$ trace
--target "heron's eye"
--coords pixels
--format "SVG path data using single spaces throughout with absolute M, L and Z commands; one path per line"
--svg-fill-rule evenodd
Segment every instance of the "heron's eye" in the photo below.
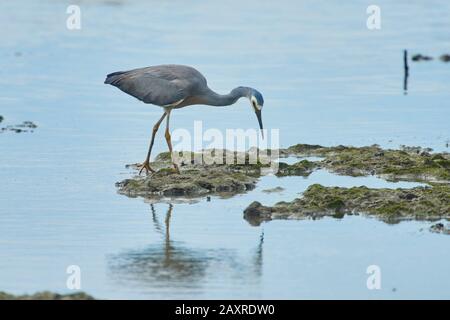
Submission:
M 255 101 L 252 101 L 253 105 L 254 108 L 257 109 L 257 106 Z

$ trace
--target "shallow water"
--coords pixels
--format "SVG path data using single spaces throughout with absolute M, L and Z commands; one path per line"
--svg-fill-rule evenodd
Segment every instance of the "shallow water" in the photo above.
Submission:
M 153 205 L 117 194 L 114 183 L 131 175 L 124 165 L 144 158 L 152 124 L 162 111 L 158 107 L 147 106 L 102 83 L 108 72 L 148 65 L 172 62 L 194 65 L 205 74 L 211 87 L 223 93 L 240 84 L 258 88 L 265 96 L 264 120 L 266 128 L 279 128 L 283 148 L 296 143 L 369 145 L 375 143 L 394 149 L 402 144 L 427 146 L 443 152 L 450 137 L 448 106 L 450 65 L 437 61 L 410 64 L 409 93 L 403 94 L 402 49 L 437 56 L 450 51 L 450 4 L 442 0 L 413 5 L 406 1 L 378 2 L 382 10 L 382 30 L 366 30 L 365 1 L 347 3 L 318 1 L 275 3 L 259 1 L 212 3 L 196 2 L 186 7 L 183 2 L 113 1 L 81 1 L 82 31 L 68 31 L 65 27 L 67 1 L 29 1 L 0 2 L 0 21 L 2 30 L 0 115 L 5 117 L 2 126 L 31 120 L 39 126 L 33 133 L 1 133 L 0 143 L 0 290 L 18 293 L 46 290 L 66 292 L 67 265 L 79 265 L 82 272 L 82 290 L 101 298 L 450 298 L 450 278 L 449 237 L 428 232 L 429 222 L 404 222 L 394 225 L 359 216 L 311 221 L 272 221 L 256 228 L 243 219 L 242 210 L 255 199 L 265 204 L 294 199 L 311 184 L 381 187 L 413 187 L 412 183 L 389 183 L 374 177 L 350 178 L 319 171 L 308 177 L 264 177 L 252 192 L 229 199 L 214 198 L 193 204 L 169 204 L 161 203 Z M 252 128 L 257 125 L 247 101 L 228 108 L 192 107 L 172 113 L 172 128 L 192 129 L 194 120 L 203 120 L 203 128 Z M 382 272 L 382 290 L 367 290 L 367 266 L 379 265 Z M 156 142 L 154 154 L 166 149 L 161 133 Z M 278 194 L 261 192 L 278 185 L 286 189 Z

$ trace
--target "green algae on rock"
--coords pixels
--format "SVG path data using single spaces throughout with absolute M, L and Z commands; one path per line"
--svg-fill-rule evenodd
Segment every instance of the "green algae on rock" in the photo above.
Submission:
M 29 295 L 28 294 L 22 295 L 15 295 L 0 291 L 0 300 L 94 300 L 93 297 L 83 292 L 79 292 L 68 294 L 60 294 L 48 291 L 44 291 Z
M 322 161 L 316 162 L 316 165 L 327 169 L 338 174 L 354 176 L 371 175 L 377 175 L 388 180 L 422 181 L 431 182 L 448 182 L 450 179 L 450 153 L 430 153 L 431 149 L 423 149 L 419 147 L 403 147 L 401 150 L 383 149 L 376 145 L 361 147 L 344 146 L 324 147 L 317 145 L 298 144 L 285 149 L 280 150 L 280 155 L 285 156 L 320 156 L 325 158 Z
M 404 147 L 400 150 L 385 150 L 376 145 L 365 147 L 337 146 L 333 147 L 325 147 L 318 145 L 297 144 L 286 149 L 274 150 L 267 150 L 268 157 L 261 161 L 260 150 L 254 149 L 247 152 L 233 152 L 225 150 L 206 150 L 202 153 L 185 152 L 178 162 L 182 174 L 175 173 L 170 167 L 170 154 L 166 152 L 159 154 L 151 165 L 157 171 L 146 177 L 135 177 L 116 183 L 120 193 L 133 197 L 140 196 L 147 198 L 176 197 L 198 197 L 215 194 L 230 195 L 247 191 L 254 188 L 259 177 L 267 172 L 275 173 L 277 177 L 290 176 L 308 176 L 315 170 L 323 168 L 342 175 L 358 176 L 365 175 L 377 175 L 382 178 L 395 181 L 402 180 L 411 181 L 448 183 L 450 179 L 450 155 L 446 153 L 430 153 L 432 149 L 424 149 L 417 147 Z M 276 171 L 272 171 L 274 160 L 272 156 L 278 154 L 282 157 L 293 156 L 297 157 L 312 156 L 323 158 L 315 161 L 301 160 L 293 164 L 277 162 Z M 214 162 L 209 162 L 202 158 L 208 153 L 215 158 Z M 221 164 L 217 164 L 217 158 L 221 160 Z M 216 164 L 206 164 L 215 162 Z
M 254 202 L 247 207 L 244 212 L 244 218 L 254 225 L 273 219 L 299 219 L 310 218 L 314 219 L 329 216 L 340 218 L 347 214 L 365 214 L 377 217 L 387 222 L 394 222 L 405 219 L 434 220 L 445 218 L 450 220 L 450 185 L 438 184 L 431 187 L 417 187 L 410 189 L 374 189 L 363 186 L 350 188 L 336 187 L 325 187 L 317 183 L 308 187 L 302 197 L 289 202 L 280 202 L 271 207 L 265 206 L 258 202 Z
M 320 167 L 320 163 L 318 162 L 314 162 L 306 160 L 302 160 L 292 164 L 287 164 L 283 162 L 279 162 L 278 170 L 276 174 L 278 177 L 289 176 L 308 176 L 316 169 Z
M 209 194 L 232 193 L 238 193 L 253 189 L 256 184 L 257 178 L 242 173 L 238 171 L 232 171 L 224 166 L 207 166 L 203 167 L 192 167 L 186 170 L 182 169 L 180 174 L 176 173 L 172 170 L 163 168 L 147 177 L 138 177 L 121 181 L 116 184 L 119 189 L 119 193 L 134 197 L 139 196 L 151 198 L 161 196 L 178 196 L 195 197 Z
M 156 157 L 155 162 L 151 163 L 152 168 L 156 169 L 156 172 L 146 177 L 135 177 L 116 183 L 120 193 L 133 197 L 141 196 L 147 198 L 174 197 L 190 197 L 194 198 L 214 194 L 226 196 L 245 192 L 254 188 L 258 179 L 261 175 L 264 169 L 269 169 L 270 165 L 265 165 L 259 162 L 253 163 L 241 164 L 236 161 L 232 164 L 195 164 L 194 157 L 198 154 L 188 153 L 187 161 L 181 162 L 179 174 L 170 168 L 170 154 L 166 153 L 162 153 Z M 234 153 L 235 158 L 242 155 L 238 153 Z M 248 161 L 248 156 L 243 155 L 243 159 Z

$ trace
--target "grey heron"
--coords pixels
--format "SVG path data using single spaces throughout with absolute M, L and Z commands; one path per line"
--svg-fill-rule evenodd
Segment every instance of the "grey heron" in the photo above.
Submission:
M 253 88 L 240 86 L 233 89 L 230 93 L 222 95 L 215 92 L 208 87 L 206 78 L 198 71 L 192 67 L 181 65 L 159 65 L 124 71 L 115 72 L 107 75 L 104 83 L 112 85 L 118 88 L 124 92 L 148 104 L 152 104 L 163 108 L 164 112 L 160 119 L 154 125 L 146 159 L 140 166 L 139 175 L 145 169 L 146 173 L 155 171 L 150 166 L 150 157 L 156 133 L 163 120 L 167 117 L 165 136 L 169 150 L 172 156 L 172 146 L 169 125 L 170 114 L 173 109 L 177 109 L 192 105 L 228 106 L 233 104 L 242 97 L 248 98 L 257 117 L 262 134 L 263 127 L 261 115 L 264 102 L 263 98 L 260 92 Z M 179 172 L 178 166 L 172 161 L 175 170 Z

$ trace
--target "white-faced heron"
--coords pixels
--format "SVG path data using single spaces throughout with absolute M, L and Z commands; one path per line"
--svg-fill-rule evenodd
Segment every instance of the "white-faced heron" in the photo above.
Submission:
M 227 106 L 234 104 L 240 97 L 247 97 L 250 101 L 259 123 L 260 129 L 263 129 L 261 114 L 264 101 L 261 93 L 254 89 L 249 87 L 237 87 L 227 94 L 222 95 L 213 91 L 207 86 L 207 82 L 204 76 L 198 71 L 192 67 L 180 65 L 158 65 L 126 71 L 115 72 L 107 75 L 104 83 L 113 85 L 128 94 L 146 103 L 157 105 L 164 109 L 164 113 L 154 126 L 146 159 L 140 166 L 139 174 L 145 169 L 147 173 L 154 170 L 149 166 L 151 151 L 153 146 L 155 135 L 163 119 L 167 117 L 165 136 L 171 155 L 172 153 L 172 147 L 169 129 L 169 122 L 171 110 L 185 107 L 191 105 Z M 177 165 L 173 163 L 175 169 L 179 172 Z

